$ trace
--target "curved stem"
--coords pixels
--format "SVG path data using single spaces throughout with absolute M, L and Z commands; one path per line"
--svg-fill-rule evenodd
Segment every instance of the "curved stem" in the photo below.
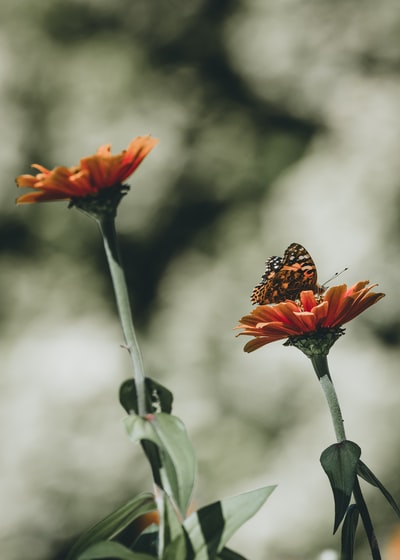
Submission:
M 347 439 L 346 438 L 343 419 L 336 391 L 331 378 L 328 366 L 327 357 L 322 355 L 317 355 L 310 358 L 326 398 L 330 412 L 337 440 L 339 443 Z
M 114 289 L 118 311 L 127 349 L 131 357 L 138 400 L 138 414 L 142 416 L 146 415 L 146 404 L 145 381 L 143 362 L 140 350 L 136 336 L 132 319 L 130 302 L 124 273 L 121 262 L 115 229 L 115 225 L 114 218 L 108 217 L 102 217 L 97 219 L 103 239 L 105 251 L 109 267 Z

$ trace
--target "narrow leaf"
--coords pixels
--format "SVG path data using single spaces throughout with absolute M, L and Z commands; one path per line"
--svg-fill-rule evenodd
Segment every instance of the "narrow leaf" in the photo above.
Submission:
M 350 502 L 355 480 L 358 460 L 361 454 L 361 450 L 358 445 L 347 440 L 333 445 L 323 451 L 320 458 L 321 464 L 329 479 L 333 493 L 335 505 L 335 516 L 333 533 L 335 533 L 345 515 Z
M 344 521 L 342 529 L 341 544 L 341 560 L 353 560 L 354 550 L 355 535 L 359 518 L 359 512 L 357 506 L 353 504 L 348 509 Z
M 396 513 L 399 518 L 400 516 L 400 509 L 393 497 L 378 479 L 374 474 L 367 466 L 367 465 L 360 460 L 357 466 L 357 472 L 365 481 L 379 489 Z
M 155 557 L 142 553 L 136 553 L 116 542 L 104 541 L 93 545 L 85 551 L 79 555 L 77 560 L 98 560 L 103 559 L 108 560 L 112 559 L 121 560 L 156 560 Z
M 160 526 L 160 535 L 159 533 L 160 542 L 159 557 L 163 560 L 188 560 L 191 556 L 188 555 L 188 551 L 187 544 L 190 544 L 184 528 L 177 518 L 176 512 L 170 499 L 164 491 L 160 497 L 162 501 L 162 508 L 163 512 L 162 517 L 162 522 Z
M 182 534 L 169 544 L 166 548 L 161 560 L 188 560 L 185 538 L 183 534 Z
M 159 447 L 163 469 L 161 473 L 163 480 L 163 487 L 165 491 L 169 492 L 177 505 L 182 515 L 185 516 L 193 490 L 196 467 L 194 452 L 183 423 L 177 417 L 164 413 L 157 413 L 143 418 L 132 414 L 126 418 L 125 425 L 130 438 L 134 441 L 150 440 Z
M 219 560 L 245 560 L 247 559 L 238 553 L 228 548 L 225 547 L 218 553 L 217 558 Z
M 194 451 L 191 443 L 189 439 L 184 425 L 177 417 L 162 413 L 156 415 L 153 424 L 156 432 L 162 444 L 162 449 L 165 453 L 165 461 L 162 462 L 166 470 L 167 477 L 171 485 L 172 495 L 183 517 L 185 517 L 189 506 L 194 486 L 196 471 L 196 461 Z
M 162 545 L 162 549 L 164 549 L 172 542 L 181 537 L 184 531 L 182 525 L 178 519 L 177 514 L 169 497 L 164 491 L 159 499 L 161 504 L 162 499 L 162 510 L 160 529 L 160 537 Z
M 128 433 L 129 438 L 135 443 L 140 442 L 151 467 L 154 481 L 159 487 L 163 488 L 163 483 L 161 479 L 161 474 L 162 466 L 160 452 L 160 442 L 149 419 L 131 413 L 124 421 L 125 427 Z
M 187 531 L 194 550 L 196 560 L 208 560 L 215 557 L 217 553 L 220 553 L 229 539 L 235 532 L 241 526 L 260 509 L 275 488 L 275 486 L 271 486 L 262 488 L 236 496 L 227 498 L 204 507 L 194 513 L 184 520 L 183 524 Z
M 163 486 L 161 478 L 161 471 L 162 467 L 159 447 L 151 441 L 146 440 L 142 440 L 141 445 L 145 455 L 149 462 L 151 468 L 153 480 L 156 485 L 160 488 L 164 487 Z
M 156 505 L 152 494 L 148 493 L 142 493 L 131 500 L 113 512 L 80 536 L 71 548 L 65 560 L 74 560 L 78 558 L 79 554 L 85 550 L 90 546 L 100 541 L 111 540 L 124 530 L 130 524 L 136 519 L 142 515 L 150 512 L 156 510 Z
M 221 500 L 223 513 L 225 521 L 225 526 L 221 541 L 217 551 L 219 552 L 235 532 L 239 528 L 259 510 L 275 489 L 277 485 L 270 486 L 261 488 Z

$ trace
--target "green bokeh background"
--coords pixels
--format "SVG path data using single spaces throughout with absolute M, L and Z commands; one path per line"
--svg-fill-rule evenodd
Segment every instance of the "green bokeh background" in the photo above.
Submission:
M 343 282 L 377 281 L 388 297 L 348 327 L 348 334 L 332 349 L 331 366 L 342 405 L 348 436 L 362 447 L 364 460 L 399 498 L 399 299 L 400 16 L 396 2 L 305 0 L 124 0 L 102 1 L 6 0 L 0 9 L 1 218 L 0 223 L 1 428 L 2 456 L 0 538 L 3 559 L 62 560 L 64 547 L 82 530 L 139 491 L 151 489 L 146 463 L 124 434 L 117 397 L 119 384 L 130 375 L 129 360 L 120 346 L 122 341 L 100 238 L 94 223 L 63 203 L 15 207 L 14 176 L 28 172 L 32 161 L 48 166 L 72 165 L 107 142 L 118 153 L 136 136 L 150 133 L 161 141 L 130 180 L 132 188 L 120 208 L 117 225 L 147 374 L 167 385 L 175 393 L 175 411 L 185 422 L 197 452 L 200 474 L 195 499 L 198 505 L 259 486 L 276 483 L 280 485 L 263 510 L 235 538 L 231 544 L 253 559 L 327 559 L 328 549 L 338 549 L 338 538 L 331 536 L 334 511 L 328 482 L 319 464 L 319 454 L 335 440 L 322 395 L 306 357 L 277 343 L 248 356 L 242 352 L 244 338 L 234 339 L 233 327 L 250 309 L 249 294 L 262 275 L 265 259 L 295 241 L 305 244 L 316 261 L 321 282 L 347 265 Z M 394 526 L 394 515 L 376 493 L 366 492 L 384 548 Z

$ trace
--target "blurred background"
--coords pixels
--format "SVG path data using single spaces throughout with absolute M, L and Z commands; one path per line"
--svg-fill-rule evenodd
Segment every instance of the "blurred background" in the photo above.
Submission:
M 136 136 L 150 133 L 161 141 L 130 180 L 132 188 L 120 208 L 117 223 L 147 375 L 161 381 L 175 393 L 175 413 L 185 421 L 198 456 L 197 506 L 263 485 L 279 484 L 266 506 L 231 540 L 231 546 L 253 560 L 332 560 L 340 538 L 332 535 L 333 505 L 329 483 L 319 464 L 320 453 L 335 440 L 324 398 L 309 362 L 298 350 L 276 343 L 247 356 L 242 350 L 246 338 L 235 339 L 233 328 L 250 309 L 250 293 L 261 277 L 267 256 L 280 255 L 293 240 L 305 245 L 316 261 L 321 282 L 348 266 L 340 281 L 350 284 L 365 278 L 378 283 L 388 297 L 348 326 L 346 334 L 331 351 L 330 365 L 342 406 L 348 438 L 362 446 L 363 459 L 399 500 L 400 398 L 398 371 L 400 329 L 399 270 L 400 156 L 400 14 L 397 1 L 259 0 L 18 0 L 3 0 L 0 12 L 1 217 L 0 221 L 1 421 L 0 539 L 3 560 L 61 560 L 69 543 L 83 530 L 140 491 L 152 490 L 148 470 L 139 450 L 128 441 L 121 422 L 124 413 L 117 400 L 119 384 L 130 375 L 99 234 L 94 223 L 62 202 L 15 208 L 14 176 L 29 172 L 30 163 L 71 166 L 106 142 L 117 154 Z M 365 489 L 383 549 L 394 528 L 395 516 L 375 490 Z M 357 542 L 361 559 L 367 557 L 363 535 Z

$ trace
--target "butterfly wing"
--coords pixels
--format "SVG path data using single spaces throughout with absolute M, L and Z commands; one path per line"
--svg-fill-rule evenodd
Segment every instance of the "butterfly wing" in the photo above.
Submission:
M 254 288 L 251 298 L 252 303 L 260 305 L 275 303 L 287 300 L 294 300 L 298 299 L 300 292 L 304 290 L 311 290 L 319 294 L 321 290 L 317 283 L 317 273 L 315 264 L 312 258 L 306 249 L 301 245 L 297 243 L 292 243 L 285 251 L 283 258 L 274 256 L 267 260 L 266 265 L 266 271 L 262 278 L 261 282 Z
M 273 302 L 274 280 L 282 265 L 282 258 L 277 256 L 270 256 L 266 262 L 266 269 L 259 284 L 256 285 L 252 292 L 251 299 L 252 304 L 264 305 Z
M 286 250 L 282 262 L 282 266 L 280 270 L 279 279 L 282 289 L 285 294 L 285 299 L 289 299 L 293 300 L 298 299 L 300 292 L 304 290 L 311 290 L 315 292 L 319 291 L 317 280 L 317 273 L 315 264 L 311 256 L 303 246 L 297 243 L 292 243 Z

